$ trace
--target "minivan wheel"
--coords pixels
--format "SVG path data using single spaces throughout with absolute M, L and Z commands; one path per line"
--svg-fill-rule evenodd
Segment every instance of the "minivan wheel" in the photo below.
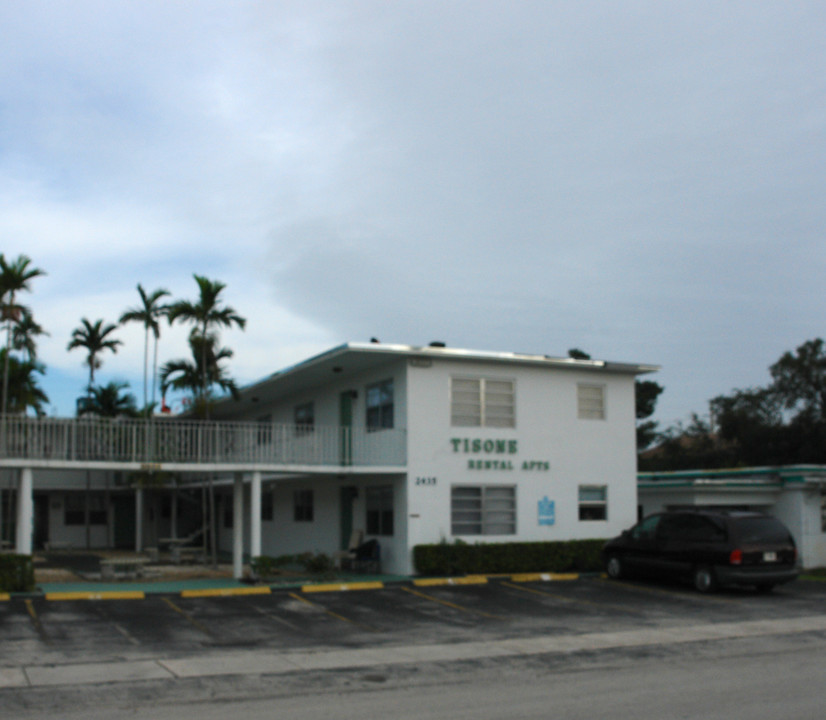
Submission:
M 612 555 L 607 559 L 606 566 L 606 572 L 609 578 L 614 579 L 618 579 L 622 577 L 623 573 L 623 569 L 621 559 L 616 555 Z
M 707 566 L 699 566 L 695 568 L 693 575 L 693 583 L 696 590 L 702 593 L 708 593 L 714 591 L 718 585 L 713 570 Z

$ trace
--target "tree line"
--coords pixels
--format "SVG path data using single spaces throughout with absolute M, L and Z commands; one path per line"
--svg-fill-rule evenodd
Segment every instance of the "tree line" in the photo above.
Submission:
M 768 368 L 770 381 L 762 386 L 735 390 L 710 400 L 710 413 L 707 419 L 694 414 L 686 428 L 680 425 L 670 428 L 658 437 L 658 443 L 651 449 L 640 453 L 639 468 L 645 471 L 788 465 L 793 464 L 826 464 L 826 346 L 822 338 L 804 341 L 795 351 L 787 351 Z
M 217 391 L 238 396 L 238 387 L 226 369 L 226 363 L 233 355 L 233 351 L 220 345 L 220 329 L 235 327 L 245 329 L 247 320 L 223 302 L 224 283 L 195 274 L 197 297 L 193 300 L 175 300 L 164 302 L 171 294 L 163 288 L 148 292 L 138 283 L 139 304 L 124 311 L 116 323 L 82 318 L 79 326 L 73 330 L 66 351 L 83 350 L 89 374 L 84 394 L 77 400 L 77 415 L 124 416 L 148 416 L 158 409 L 156 390 L 160 388 L 162 399 L 169 389 L 185 392 L 194 416 L 207 417 Z M 49 334 L 35 321 L 32 309 L 20 303 L 21 293 L 32 292 L 32 281 L 47 273 L 32 265 L 32 260 L 23 254 L 9 261 L 0 252 L 0 316 L 6 332 L 5 344 L 1 350 L 3 370 L 1 413 L 44 415 L 49 399 L 39 384 L 40 376 L 45 376 L 46 368 L 37 358 L 37 337 Z M 123 342 L 115 336 L 118 329 L 127 323 L 140 323 L 144 329 L 143 405 L 139 407 L 127 383 L 110 382 L 104 386 L 96 383 L 95 372 L 100 369 L 106 353 L 116 353 Z M 170 326 L 177 323 L 191 326 L 188 341 L 191 357 L 171 360 L 158 368 L 158 346 L 164 319 Z M 151 383 L 149 379 L 150 338 L 153 346 Z

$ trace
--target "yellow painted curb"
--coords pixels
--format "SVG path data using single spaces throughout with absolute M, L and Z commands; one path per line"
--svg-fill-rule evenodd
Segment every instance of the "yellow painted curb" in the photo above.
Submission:
M 267 586 L 257 586 L 255 587 L 229 588 L 201 589 L 199 590 L 185 590 L 180 593 L 181 597 L 189 598 L 206 597 L 240 596 L 245 595 L 258 595 L 271 594 L 271 588 Z
M 421 587 L 452 585 L 462 585 L 485 584 L 489 582 L 486 576 L 464 576 L 466 577 L 444 578 L 427 578 L 414 580 L 413 585 Z
M 74 600 L 111 600 L 134 599 L 145 599 L 145 593 L 141 591 L 113 591 L 87 592 L 54 592 L 45 594 L 45 599 L 53 601 Z
M 380 589 L 384 588 L 384 583 L 379 581 L 373 581 L 369 582 L 360 582 L 340 584 L 303 585 L 301 589 L 303 593 L 328 592 L 359 590 Z
M 550 581 L 558 581 L 575 580 L 579 579 L 579 574 L 575 573 L 528 573 L 512 575 L 510 579 L 513 582 L 527 582 Z

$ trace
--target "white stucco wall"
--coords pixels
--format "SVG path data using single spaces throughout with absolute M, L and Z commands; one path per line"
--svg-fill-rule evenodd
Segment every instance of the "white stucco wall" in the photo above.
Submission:
M 464 542 L 540 541 L 613 537 L 636 520 L 636 469 L 633 377 L 507 365 L 491 363 L 434 361 L 430 367 L 408 367 L 408 382 L 411 401 L 408 416 L 408 489 L 409 545 L 456 540 L 451 531 L 451 487 L 455 485 L 507 485 L 516 487 L 517 535 L 460 537 Z M 450 376 L 510 379 L 516 382 L 516 425 L 515 429 L 450 427 Z M 607 485 L 608 516 L 606 521 L 580 521 L 578 514 L 578 489 L 580 485 Z M 605 386 L 605 420 L 580 420 L 577 416 L 577 383 L 599 383 Z M 507 440 L 506 453 L 465 452 L 464 440 L 487 440 Z M 555 524 L 539 525 L 538 504 L 545 497 L 555 503 Z M 508 461 L 513 469 L 471 469 L 469 461 L 488 460 Z
M 826 535 L 821 528 L 821 501 L 820 490 L 817 484 L 794 483 L 787 486 L 771 512 L 788 526 L 795 537 L 801 564 L 807 568 L 826 567 Z

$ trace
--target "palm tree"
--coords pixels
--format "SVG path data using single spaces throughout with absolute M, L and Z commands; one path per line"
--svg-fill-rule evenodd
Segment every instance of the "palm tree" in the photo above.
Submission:
M 19 351 L 25 353 L 26 358 L 30 361 L 36 360 L 37 354 L 37 350 L 35 338 L 41 335 L 49 335 L 34 319 L 32 313 L 25 308 L 19 321 L 15 323 L 12 329 L 12 337 L 11 346 L 13 350 Z
M 207 354 L 210 345 L 214 348 L 218 341 L 217 329 L 221 327 L 231 327 L 235 325 L 244 330 L 246 319 L 237 314 L 233 308 L 228 306 L 222 307 L 220 296 L 226 285 L 218 281 L 212 281 L 195 273 L 194 277 L 199 289 L 199 297 L 196 302 L 184 301 L 176 301 L 169 306 L 167 316 L 170 324 L 179 321 L 194 324 L 190 337 L 190 344 L 193 350 L 198 343 L 201 356 L 196 366 L 200 374 L 200 384 L 199 397 L 208 418 L 209 364 Z
M 28 408 L 32 408 L 38 417 L 45 414 L 44 406 L 49 403 L 49 398 L 39 386 L 35 373 L 45 375 L 45 370 L 42 364 L 33 360 L 21 360 L 11 355 L 8 359 L 9 378 L 8 411 L 15 414 L 25 414 Z M 0 352 L 5 358 L 9 355 L 4 347 Z
M 87 352 L 87 358 L 85 363 L 89 368 L 89 380 L 88 389 L 90 394 L 94 385 L 94 372 L 102 366 L 102 360 L 98 357 L 105 349 L 117 353 L 117 347 L 122 344 L 120 340 L 109 337 L 118 327 L 113 324 L 104 325 L 104 320 L 100 319 L 93 324 L 86 318 L 82 318 L 81 325 L 73 331 L 72 338 L 67 347 L 69 351 L 78 347 L 85 348 Z
M 220 362 L 231 357 L 233 353 L 227 348 L 217 348 L 217 334 L 200 334 L 194 330 L 190 335 L 189 342 L 193 360 L 176 360 L 166 363 L 161 370 L 161 384 L 164 394 L 169 387 L 192 391 L 194 413 L 208 419 L 209 413 L 210 388 L 217 384 L 223 391 L 229 391 L 235 398 L 239 396 L 237 387 L 233 380 L 227 376 Z M 217 564 L 217 543 L 215 527 L 215 505 L 213 475 L 208 477 L 210 530 L 209 537 L 213 565 Z M 205 549 L 207 539 L 205 535 Z
M 145 335 L 143 404 L 146 410 L 155 405 L 155 392 L 157 384 L 157 362 L 158 342 L 160 334 L 160 326 L 158 320 L 166 314 L 168 308 L 159 302 L 162 297 L 170 295 L 166 289 L 159 289 L 148 295 L 139 283 L 137 287 L 141 300 L 141 306 L 137 308 L 131 308 L 122 314 L 119 320 L 121 324 L 128 322 L 139 322 L 143 324 L 145 329 Z M 148 405 L 147 388 L 149 336 L 150 329 L 154 336 L 154 358 L 152 384 L 152 406 Z
M 211 394 L 211 388 L 216 385 L 224 392 L 228 392 L 237 398 L 239 394 L 237 384 L 227 374 L 225 369 L 221 365 L 221 361 L 231 358 L 234 354 L 229 348 L 215 348 L 215 336 L 207 336 L 206 342 L 194 334 L 190 336 L 190 347 L 193 360 L 180 359 L 167 362 L 162 368 L 160 374 L 161 386 L 164 392 L 169 388 L 192 392 L 195 414 L 208 416 L 208 405 Z M 207 387 L 206 394 L 203 389 L 205 376 Z
M 2 313 L 2 319 L 6 322 L 7 337 L 3 376 L 2 401 L 1 411 L 5 413 L 7 409 L 10 360 L 10 353 L 12 342 L 12 324 L 20 319 L 24 309 L 16 303 L 17 292 L 30 291 L 29 282 L 36 277 L 45 275 L 44 271 L 37 268 L 31 267 L 31 258 L 21 254 L 15 260 L 8 262 L 4 255 L 0 252 L 0 298 Z
M 106 385 L 91 388 L 90 395 L 84 409 L 87 412 L 103 417 L 136 417 L 138 413 L 134 396 L 130 393 L 123 392 L 129 387 L 127 383 L 110 382 Z

